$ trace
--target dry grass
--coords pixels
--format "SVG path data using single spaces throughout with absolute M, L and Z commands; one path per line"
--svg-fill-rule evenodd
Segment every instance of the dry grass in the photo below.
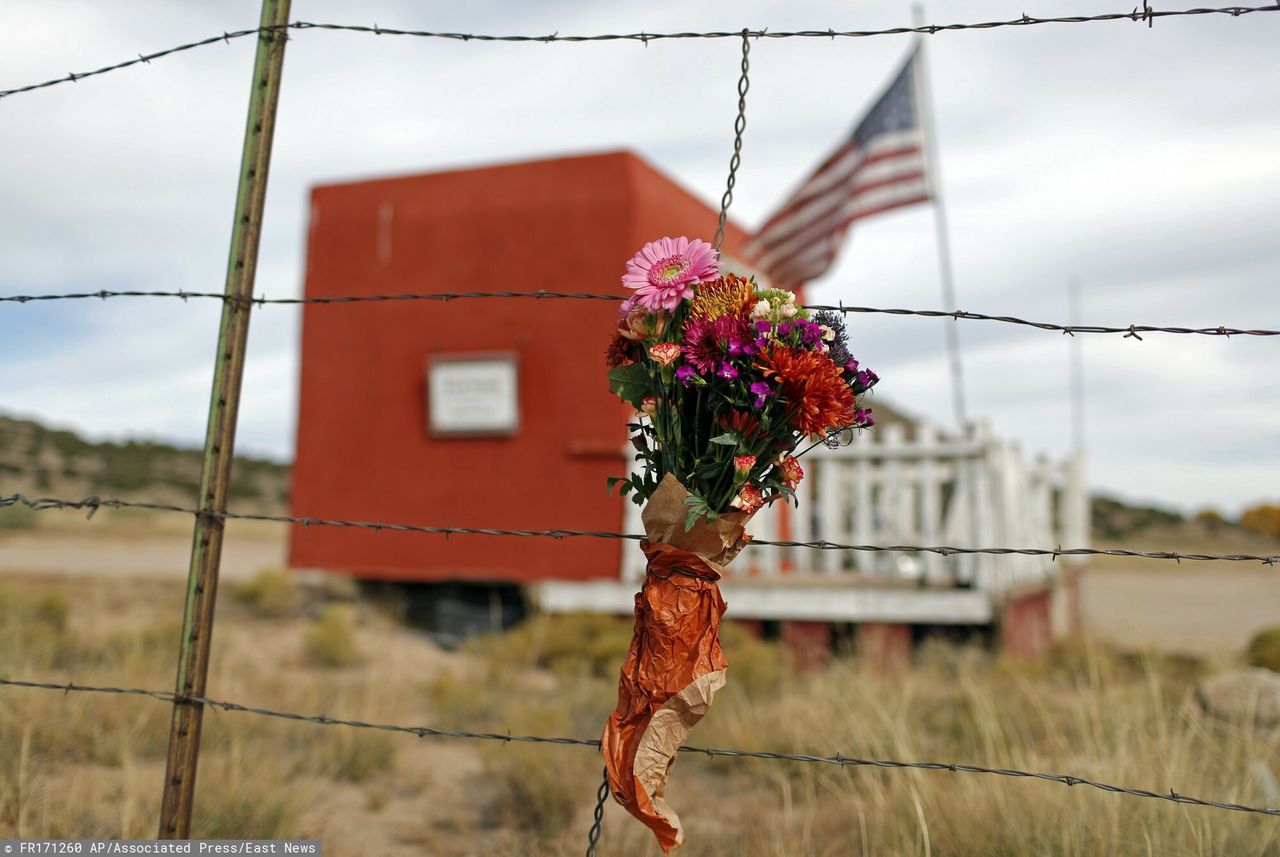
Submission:
M 1081 642 L 1064 644 L 1043 664 L 1008 664 L 975 649 L 928 646 L 911 675 L 880 679 L 843 660 L 818 675 L 796 676 L 780 650 L 726 626 L 729 684 L 695 734 L 698 745 L 914 760 L 931 759 L 1076 774 L 1115 783 L 1256 804 L 1275 803 L 1256 773 L 1258 763 L 1280 771 L 1280 732 L 1206 720 L 1191 703 L 1197 663 L 1153 654 L 1121 656 Z M 205 714 L 193 836 L 202 837 L 319 837 L 330 854 L 581 854 L 599 775 L 599 756 L 586 748 L 440 740 L 212 711 Z M 1276 820 L 1100 793 L 1084 787 L 965 774 L 824 766 L 682 755 L 667 792 L 690 837 L 681 855 L 1113 855 L 1271 855 L 1280 853 L 1280 826 Z M 311 665 L 307 638 L 326 595 L 303 591 L 300 616 L 267 619 L 235 603 L 220 614 L 210 678 L 210 695 L 253 705 L 379 722 L 596 737 L 616 698 L 616 671 L 631 630 L 625 620 L 542 618 L 509 635 L 475 641 L 461 653 L 445 654 L 358 602 L 346 602 L 343 637 L 365 654 L 359 667 L 339 670 Z M 0 837 L 154 836 L 171 707 L 145 698 L 0 688 Z M 36 579 L 0 588 L 0 676 L 159 688 L 171 686 L 177 646 L 176 591 L 128 600 L 117 582 L 68 584 Z M 649 832 L 610 803 L 602 846 L 609 854 L 658 854 Z
M 152 699 L 118 695 L 73 694 L 5 688 L 0 697 L 0 837 L 155 836 L 171 708 Z M 402 744 L 386 733 L 327 728 L 303 729 L 284 721 L 209 710 L 204 714 L 193 835 L 202 838 L 266 838 L 315 836 L 318 822 L 308 809 L 324 784 L 361 783 L 388 778 Z M 0 584 L 0 675 L 131 687 L 168 688 L 173 682 L 181 618 L 161 618 L 126 631 L 75 603 L 77 590 L 42 587 L 43 582 L 22 587 Z M 213 658 L 210 684 L 222 695 L 303 711 L 338 710 L 374 721 L 402 716 L 405 693 L 374 686 L 369 677 L 322 690 L 303 681 L 284 682 L 262 657 L 261 638 L 248 649 Z M 224 636 L 264 635 L 261 623 L 237 619 L 234 612 L 221 621 Z M 295 648 L 305 651 L 308 629 L 301 621 L 287 630 Z M 348 615 L 340 624 L 349 644 L 356 631 Z
M 853 661 L 838 661 L 821 674 L 796 677 L 781 652 L 728 626 L 724 635 L 730 670 L 729 684 L 695 734 L 697 745 L 906 760 L 936 760 L 1072 774 L 1115 783 L 1255 804 L 1276 803 L 1252 771 L 1258 762 L 1280 770 L 1280 733 L 1207 720 L 1194 706 L 1191 693 L 1203 667 L 1193 660 L 1152 653 L 1118 654 L 1081 641 L 1066 641 L 1043 663 L 1004 662 L 979 649 L 927 644 L 911 675 L 889 678 L 867 674 Z M 1184 807 L 1047 783 L 943 772 L 850 768 L 759 760 L 706 759 L 689 754 L 675 766 L 668 794 L 684 819 L 690 839 L 682 854 L 796 855 L 800 854 L 1077 855 L 1129 854 L 1264 855 L 1280 853 L 1280 827 L 1274 819 Z M 616 684 L 597 675 L 598 619 L 581 623 L 543 618 L 524 631 L 472 645 L 486 656 L 482 682 L 442 681 L 435 689 L 440 711 L 455 710 L 463 721 L 532 732 L 553 705 L 589 736 L 597 733 Z M 583 816 L 560 837 L 547 837 L 564 823 L 564 802 L 588 803 L 589 770 L 575 778 L 555 770 L 565 752 L 529 747 L 493 751 L 511 764 L 505 773 L 493 769 L 495 812 L 541 834 L 539 853 L 572 854 L 581 849 Z M 607 834 L 612 854 L 656 854 L 646 831 L 611 806 Z M 534 662 L 554 664 L 554 679 L 540 690 L 519 676 Z M 514 789 L 502 777 L 525 776 L 527 789 Z M 576 669 L 568 640 L 582 640 Z M 542 769 L 522 773 L 540 753 Z
M 260 616 L 273 618 L 291 615 L 297 608 L 301 599 L 295 579 L 282 569 L 274 567 L 268 567 L 259 570 L 253 578 L 233 585 L 231 591 L 236 600 L 246 605 Z
M 1250 665 L 1262 667 L 1275 671 L 1280 671 L 1280 627 L 1271 627 L 1258 632 L 1251 640 L 1246 652 L 1246 660 Z
M 307 659 L 314 665 L 325 667 L 347 667 L 355 664 L 362 658 L 356 640 L 356 630 L 354 616 L 349 606 L 342 604 L 331 604 L 325 608 L 307 633 L 305 639 Z

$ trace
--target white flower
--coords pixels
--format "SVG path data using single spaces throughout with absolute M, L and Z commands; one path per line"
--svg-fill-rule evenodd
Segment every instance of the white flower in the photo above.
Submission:
M 834 340 L 835 334 L 833 329 L 824 325 L 820 325 L 821 336 L 822 340 L 829 342 Z
M 781 316 L 785 318 L 789 318 L 795 316 L 798 311 L 793 303 L 784 303 L 779 309 Z
M 770 303 L 766 300 L 762 299 L 755 306 L 752 313 L 752 320 L 767 319 L 771 312 Z

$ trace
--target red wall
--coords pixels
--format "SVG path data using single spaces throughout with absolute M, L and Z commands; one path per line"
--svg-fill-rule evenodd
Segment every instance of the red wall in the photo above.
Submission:
M 623 501 L 606 493 L 605 478 L 625 472 L 626 409 L 608 391 L 603 354 L 618 305 L 608 301 L 483 299 L 304 305 L 296 459 L 291 498 L 292 515 L 476 528 L 620 530 L 623 520 Z M 667 234 L 712 239 L 717 213 L 628 152 L 621 152 L 313 188 L 305 293 L 309 297 L 330 295 L 539 290 L 626 294 L 619 281 L 626 260 L 645 242 Z M 379 578 L 509 580 L 617 577 L 623 544 L 615 540 L 433 535 L 293 526 L 289 551 L 290 566 L 339 570 Z M 441 439 L 428 436 L 425 393 L 426 361 L 434 353 L 515 351 L 518 363 L 520 428 L 514 437 Z M 745 237 L 731 226 L 723 249 L 734 254 Z
M 1004 605 L 1000 628 L 1002 654 L 1013 658 L 1036 659 L 1048 654 L 1053 642 L 1051 606 L 1052 589 L 1046 588 L 1025 593 Z

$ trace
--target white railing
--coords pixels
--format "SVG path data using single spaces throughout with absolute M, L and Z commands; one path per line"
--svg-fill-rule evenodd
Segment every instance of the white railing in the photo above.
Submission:
M 1037 548 L 1088 547 L 1089 516 L 1082 458 L 1077 456 L 1055 465 L 1044 456 L 1028 461 L 1017 442 L 994 438 L 986 421 L 970 425 L 963 437 L 944 437 L 929 425 L 888 424 L 859 435 L 851 445 L 832 450 L 819 446 L 802 459 L 807 474 L 799 489 L 799 508 L 776 505 L 757 514 L 748 529 L 756 538 L 830 542 L 843 544 Z M 1054 573 L 1054 563 L 1047 557 L 973 554 L 946 557 L 932 553 L 874 552 L 769 547 L 746 551 L 728 568 L 732 577 L 781 577 L 932 586 L 961 586 L 1000 591 L 1044 581 Z M 644 576 L 644 558 L 632 543 L 623 545 L 622 579 L 637 582 Z M 626 521 L 627 532 L 642 532 L 639 508 L 629 503 Z

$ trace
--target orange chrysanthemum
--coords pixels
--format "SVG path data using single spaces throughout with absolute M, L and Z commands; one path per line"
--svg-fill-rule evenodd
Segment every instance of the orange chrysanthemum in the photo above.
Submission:
M 737 410 L 732 410 L 726 414 L 722 414 L 718 420 L 718 424 L 723 430 L 736 432 L 748 441 L 760 439 L 765 434 L 758 418 L 748 412 Z
M 707 320 L 714 320 L 723 316 L 730 315 L 744 318 L 748 317 L 755 303 L 755 287 L 748 279 L 731 274 L 725 274 L 712 281 L 700 284 L 691 302 L 690 309 L 692 315 Z
M 778 384 L 780 394 L 786 403 L 788 419 L 793 428 L 808 436 L 823 434 L 832 429 L 841 428 L 852 423 L 856 406 L 853 392 L 842 376 L 841 371 L 827 356 L 816 352 L 789 348 L 774 342 L 757 359 L 756 365 L 762 372 L 765 378 Z

